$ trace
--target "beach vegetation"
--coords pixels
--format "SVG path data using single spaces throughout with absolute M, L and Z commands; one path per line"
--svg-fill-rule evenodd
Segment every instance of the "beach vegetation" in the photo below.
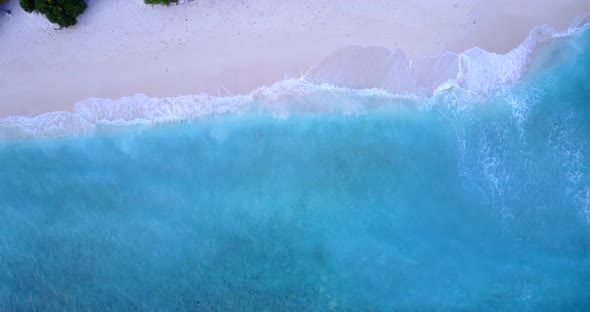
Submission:
M 145 0 L 143 1 L 147 4 L 160 4 L 169 5 L 171 3 L 177 2 L 177 0 Z
M 35 8 L 34 0 L 20 0 L 20 5 L 26 12 L 31 13 Z
M 36 11 L 46 16 L 50 22 L 57 24 L 62 28 L 63 28 L 75 25 L 77 21 L 76 18 L 86 10 L 87 6 L 86 2 L 83 0 L 20 0 L 20 5 L 25 11 L 30 13 Z

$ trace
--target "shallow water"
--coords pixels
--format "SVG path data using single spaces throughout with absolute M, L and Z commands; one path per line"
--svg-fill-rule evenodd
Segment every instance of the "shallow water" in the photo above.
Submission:
M 68 310 L 123 311 L 479 311 L 587 311 L 590 307 L 590 68 L 590 31 L 553 42 L 538 51 L 530 72 L 520 81 L 481 95 L 456 86 L 427 98 L 378 97 L 330 91 L 280 103 L 287 111 L 252 109 L 246 112 L 220 114 L 168 125 L 103 126 L 91 133 L 54 138 L 4 139 L 0 144 L 0 311 L 57 311 Z M 315 111 L 317 107 L 344 107 L 353 108 Z M 313 107 L 301 111 L 292 107 Z

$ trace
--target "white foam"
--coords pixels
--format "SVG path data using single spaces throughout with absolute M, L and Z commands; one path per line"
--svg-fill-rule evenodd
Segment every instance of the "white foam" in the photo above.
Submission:
M 115 100 L 91 98 L 77 103 L 72 112 L 54 112 L 31 116 L 13 116 L 0 119 L 0 137 L 54 136 L 95 131 L 100 124 L 122 125 L 133 123 L 158 124 L 193 119 L 209 115 L 251 111 L 266 111 L 283 117 L 291 112 L 322 112 L 361 113 L 376 106 L 385 101 L 389 106 L 394 98 L 398 104 L 416 103 L 415 97 L 426 97 L 460 88 L 469 92 L 481 94 L 503 85 L 518 81 L 526 70 L 534 50 L 539 46 L 555 38 L 569 36 L 589 26 L 585 19 L 582 26 L 571 28 L 564 32 L 557 32 L 546 26 L 536 27 L 520 46 L 506 54 L 495 54 L 475 47 L 460 54 L 446 53 L 437 57 L 415 59 L 410 62 L 401 50 L 390 51 L 383 48 L 350 48 L 337 54 L 313 70 L 305 77 L 280 81 L 270 86 L 263 86 L 246 95 L 218 97 L 204 94 L 161 98 L 150 97 L 140 94 Z
M 524 73 L 526 72 L 533 56 L 538 47 L 549 42 L 554 39 L 570 36 L 586 27 L 587 26 L 573 27 L 565 31 L 559 32 L 548 26 L 547 25 L 535 27 L 531 31 L 523 43 L 516 48 L 505 54 L 498 54 L 486 51 L 479 48 L 474 48 L 464 52 L 459 55 L 459 71 L 456 79 L 459 85 L 467 89 L 482 92 L 486 92 L 499 86 L 519 81 Z
M 353 113 L 361 112 L 365 107 L 360 99 L 371 99 L 374 106 L 386 100 L 396 99 L 397 105 L 412 102 L 412 97 L 400 96 L 378 89 L 353 90 L 326 84 L 317 85 L 302 78 L 279 81 L 271 86 L 263 86 L 247 95 L 217 97 L 203 94 L 161 98 L 151 97 L 141 94 L 122 98 L 117 100 L 93 98 L 84 100 L 76 104 L 72 112 L 60 111 L 31 116 L 11 116 L 0 120 L 0 137 L 20 137 L 55 136 L 93 132 L 100 126 L 118 126 L 132 124 L 158 124 L 182 121 L 213 115 L 244 112 L 261 112 L 283 117 L 293 112 L 310 113 L 324 112 Z
M 310 81 L 321 83 L 328 83 L 338 86 L 356 89 L 363 88 L 381 88 L 397 94 L 413 94 L 423 96 L 431 96 L 438 90 L 458 86 L 474 92 L 485 93 L 499 86 L 519 81 L 526 71 L 535 51 L 539 46 L 548 42 L 553 39 L 571 35 L 587 25 L 586 19 L 579 18 L 573 27 L 560 33 L 548 26 L 540 26 L 533 29 L 521 45 L 505 54 L 498 54 L 478 48 L 469 49 L 459 54 L 451 53 L 446 53 L 439 56 L 409 60 L 404 52 L 397 49 L 391 50 L 381 47 L 364 47 L 354 46 L 345 48 L 334 53 L 319 65 L 311 70 L 309 77 Z

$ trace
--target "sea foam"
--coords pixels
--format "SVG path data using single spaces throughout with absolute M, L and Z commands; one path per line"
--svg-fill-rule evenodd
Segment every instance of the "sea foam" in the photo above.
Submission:
M 398 107 L 411 103 L 415 104 L 436 94 L 454 89 L 462 89 L 473 95 L 484 95 L 502 86 L 518 82 L 526 72 L 537 50 L 557 38 L 572 38 L 588 28 L 588 16 L 578 18 L 572 27 L 565 31 L 559 32 L 547 26 L 540 26 L 533 29 L 521 45 L 505 54 L 498 54 L 478 48 L 473 48 L 458 54 L 448 52 L 439 56 L 409 60 L 402 50 L 390 50 L 380 47 L 349 47 L 336 52 L 302 77 L 280 81 L 270 86 L 261 86 L 247 95 L 227 96 L 212 96 L 204 94 L 158 98 L 139 94 L 115 100 L 109 99 L 91 98 L 78 102 L 72 111 L 53 112 L 30 116 L 11 116 L 0 119 L 0 137 L 21 137 L 54 136 L 93 132 L 99 125 L 156 124 L 183 121 L 210 115 L 253 111 L 273 113 L 279 116 L 285 116 L 295 112 L 323 112 L 362 113 L 372 108 L 361 104 L 376 101 L 351 101 L 363 97 L 374 99 L 388 100 L 387 105 Z

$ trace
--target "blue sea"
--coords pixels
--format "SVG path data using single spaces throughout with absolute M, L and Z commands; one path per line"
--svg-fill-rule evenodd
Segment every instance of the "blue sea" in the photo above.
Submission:
M 311 77 L 284 81 L 243 96 L 212 97 L 203 95 L 157 99 L 139 95 L 117 100 L 90 99 L 78 104 L 73 112 L 57 112 L 34 116 L 14 116 L 0 119 L 0 311 L 590 311 L 590 28 L 580 27 L 559 33 L 543 28 L 535 29 L 524 44 L 507 54 L 495 54 L 476 49 L 424 61 L 430 67 L 406 70 L 408 77 L 360 78 L 352 65 L 350 71 L 328 72 L 333 65 L 348 59 L 345 54 L 328 61 Z M 392 60 L 387 54 L 378 68 L 396 68 L 404 58 Z

